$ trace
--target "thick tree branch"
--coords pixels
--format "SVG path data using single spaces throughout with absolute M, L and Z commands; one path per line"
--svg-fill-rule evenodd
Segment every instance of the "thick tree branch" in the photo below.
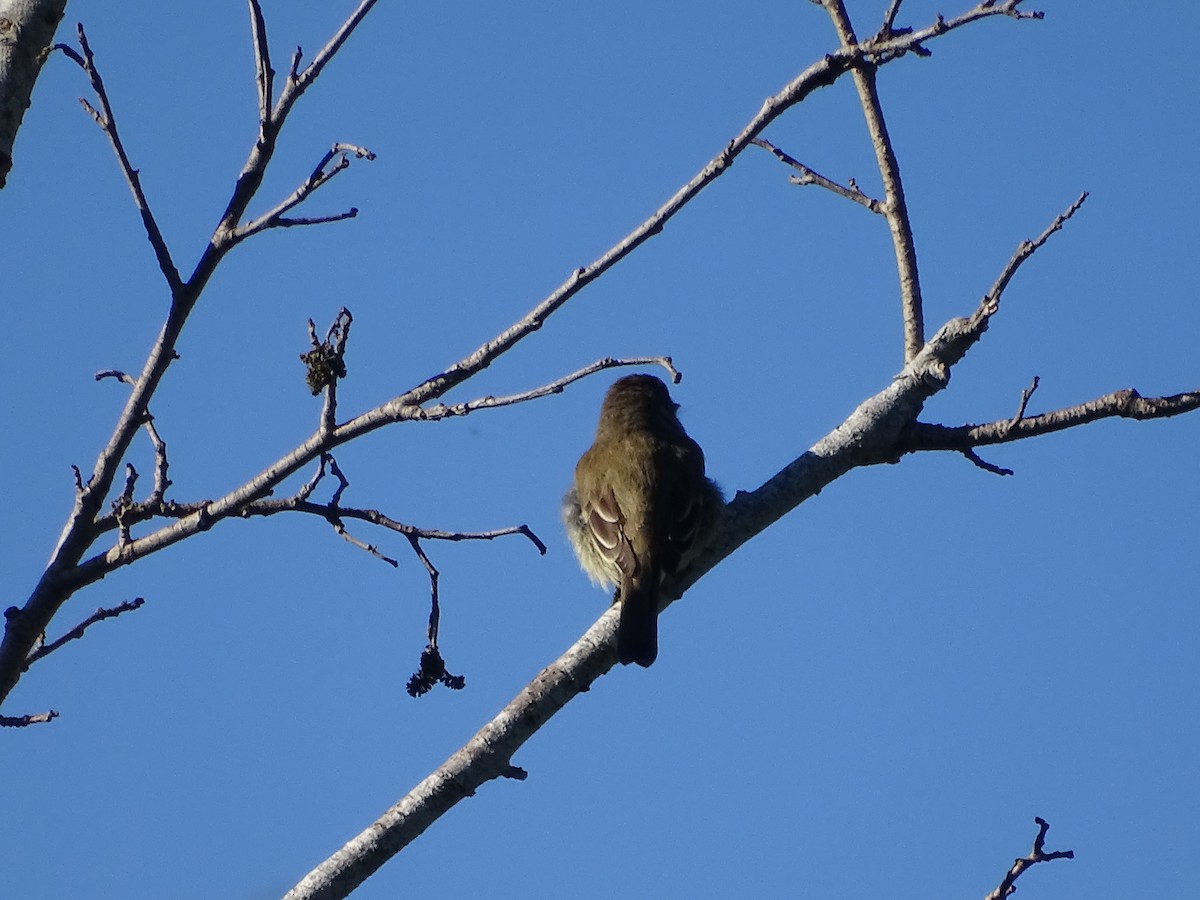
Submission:
M 546 668 L 472 739 L 377 820 L 309 874 L 285 896 L 285 900 L 342 899 L 449 810 L 493 778 L 511 777 L 520 770 L 510 762 L 519 748 L 558 711 L 617 663 L 612 641 L 616 626 L 616 607 L 612 607 L 588 632 L 557 660 Z
M 510 774 L 514 754 L 550 718 L 615 664 L 614 640 L 618 609 L 612 606 L 562 656 L 543 671 L 465 745 L 368 828 L 306 876 L 287 896 L 286 900 L 343 898 L 437 819 L 490 780 Z M 927 398 L 941 388 L 939 359 L 960 335 L 953 329 L 942 329 L 884 391 L 860 405 L 845 422 L 754 492 L 740 492 L 727 507 L 719 533 L 706 551 L 671 589 L 665 606 L 719 562 L 774 521 L 854 467 L 891 460 L 893 441 Z
M 66 0 L 0 0 L 0 188 L 4 187 L 12 164 L 14 143 L 25 113 L 29 107 L 33 89 L 45 59 L 56 29 L 64 14 Z
M 325 427 L 241 487 L 145 537 L 118 542 L 111 550 L 78 562 L 99 534 L 95 521 L 137 428 L 145 421 L 146 407 L 175 355 L 175 346 L 186 320 L 221 258 L 239 241 L 238 230 L 247 207 L 260 186 L 287 113 L 374 4 L 375 0 L 364 0 L 312 62 L 301 71 L 299 50 L 294 54 L 287 78 L 248 158 L 214 234 L 191 275 L 173 295 L 170 313 L 105 449 L 101 452 L 91 477 L 84 484 L 49 565 L 14 626 L 11 620 L 0 648 L 0 701 L 19 679 L 21 661 L 56 610 L 72 592 L 115 569 L 206 529 L 267 495 L 286 478 L 333 447 L 392 422 L 436 418 L 517 402 L 519 398 L 484 398 L 472 405 L 422 407 L 484 368 L 544 324 L 545 319 L 579 291 L 663 228 L 666 222 L 727 169 L 734 159 L 775 119 L 820 87 L 826 86 L 870 56 L 883 61 L 900 57 L 906 50 L 972 22 L 1005 12 L 984 3 L 951 20 L 940 18 L 931 26 L 862 46 L 845 46 L 815 63 L 763 104 L 762 108 L 714 159 L 641 225 L 588 266 L 579 269 L 526 316 L 468 356 L 404 394 L 336 428 Z M 251 27 L 256 49 L 256 83 L 261 103 L 268 90 L 269 59 L 263 50 L 266 38 L 257 3 L 250 3 Z M 125 509 L 122 521 L 127 525 L 134 510 Z
M 952 319 L 935 334 L 884 389 L 861 404 L 840 426 L 754 491 L 738 493 L 726 507 L 718 533 L 700 556 L 665 593 L 664 608 L 730 553 L 853 468 L 899 460 L 909 434 L 926 401 L 949 384 L 951 369 L 982 336 L 1013 273 L 1078 207 L 1079 200 L 1035 241 L 1023 243 L 1004 271 L 1010 276 L 986 295 L 972 317 Z M 464 746 L 368 828 L 311 872 L 287 895 L 287 900 L 342 898 L 463 799 L 490 780 L 509 773 L 514 753 L 555 713 L 614 665 L 615 607 L 610 609 L 562 656 L 540 674 L 503 710 Z
M 998 311 L 1001 296 L 1016 271 L 1082 205 L 1082 196 L 1035 240 L 1023 242 L 971 317 L 954 319 L 944 325 L 885 391 L 865 402 L 843 426 L 859 434 L 858 454 L 836 452 L 823 459 L 831 479 L 859 465 L 895 460 L 908 451 L 900 438 L 915 420 L 928 397 L 948 385 L 951 369 L 985 332 L 990 317 Z M 396 399 L 335 429 L 317 431 L 309 440 L 237 490 L 188 512 L 183 518 L 142 538 L 119 544 L 77 567 L 72 589 L 90 583 L 112 570 L 209 528 L 227 516 L 247 514 L 249 508 L 302 466 L 339 445 L 390 421 L 411 420 L 427 421 L 470 413 L 477 409 L 499 407 L 556 392 L 589 372 L 632 361 L 603 360 L 540 388 L 508 397 L 487 397 L 450 406 L 438 403 L 428 409 L 409 405 L 397 406 Z M 752 513 L 737 523 L 742 536 L 730 552 L 810 495 L 803 490 L 788 490 L 789 500 L 782 506 L 773 500 L 747 504 Z M 776 497 L 780 486 L 769 482 L 756 492 L 759 499 Z M 791 481 L 791 466 L 775 477 Z M 821 443 L 805 456 L 825 452 Z M 869 440 L 862 429 L 870 422 L 872 433 Z M 737 499 L 730 508 L 738 509 Z
M 555 713 L 616 663 L 613 641 L 617 623 L 617 607 L 612 607 L 563 655 L 539 674 L 516 698 L 462 748 L 368 828 L 314 870 L 287 894 L 287 900 L 342 898 L 419 835 L 438 818 L 490 780 L 508 773 L 514 753 Z M 862 404 L 842 425 L 753 493 L 740 493 L 728 506 L 719 533 L 703 555 L 668 592 L 666 605 L 720 561 L 772 522 L 855 466 L 883 461 L 877 448 L 889 445 L 937 388 L 937 378 L 930 375 L 936 355 L 944 351 L 938 335 L 884 391 Z

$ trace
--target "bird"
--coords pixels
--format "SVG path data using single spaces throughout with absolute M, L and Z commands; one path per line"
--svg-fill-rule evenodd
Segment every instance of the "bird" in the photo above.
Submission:
M 584 572 L 596 583 L 616 590 L 613 601 L 621 603 L 615 649 L 620 663 L 649 667 L 658 656 L 657 618 L 661 587 L 693 561 L 714 533 L 724 502 L 719 487 L 706 476 L 704 454 L 699 444 L 688 435 L 677 415 L 678 407 L 662 380 L 652 375 L 636 374 L 620 378 L 611 385 L 601 406 L 594 442 L 577 463 L 572 486 L 565 495 L 562 512 L 568 538 Z

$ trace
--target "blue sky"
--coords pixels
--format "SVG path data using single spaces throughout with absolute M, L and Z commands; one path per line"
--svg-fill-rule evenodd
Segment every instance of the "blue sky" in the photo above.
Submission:
M 530 779 L 490 784 L 446 816 L 354 896 L 669 897 L 983 897 L 1033 840 L 1035 814 L 1052 822 L 1048 848 L 1073 847 L 1078 858 L 1037 867 L 1020 882 L 1026 898 L 1189 897 L 1199 828 L 1197 417 L 1152 422 L 1111 421 L 983 453 L 1017 475 L 998 479 L 947 453 L 850 473 L 722 563 L 663 616 L 658 663 L 610 673 L 536 735 L 515 759 Z M 405 544 L 361 527 L 354 532 L 402 561 L 395 571 L 351 547 L 315 518 L 232 521 L 81 591 L 55 624 L 61 632 L 97 608 L 142 595 L 148 603 L 31 668 L 4 712 L 61 711 L 54 724 L 0 734 L 2 868 L 12 897 L 275 898 L 421 780 L 587 628 L 608 602 L 579 572 L 559 528 L 558 505 L 611 377 L 605 372 L 546 400 L 442 423 L 392 426 L 337 452 L 352 485 L 342 500 L 424 527 L 471 531 L 527 522 L 550 546 L 543 559 L 522 538 L 425 547 L 441 571 L 442 651 L 469 686 L 412 700 L 403 691 L 424 641 L 428 581 Z M 152 410 L 169 448 L 176 500 L 221 496 L 309 435 L 320 408 L 302 384 L 307 318 L 325 327 L 343 304 L 355 315 L 341 404 L 344 418 L 399 393 L 475 349 L 634 227 L 703 166 L 786 81 L 836 45 L 825 15 L 809 2 L 379 5 L 296 110 L 253 213 L 291 192 L 335 139 L 375 150 L 315 196 L 305 214 L 360 208 L 356 221 L 263 234 L 235 250 L 211 282 Z M 1009 417 L 1034 374 L 1042 379 L 1029 412 L 1061 408 L 1128 386 L 1150 396 L 1197 389 L 1197 98 L 1194 4 L 1133 13 L 1127 3 L 1045 1 L 1045 22 L 986 21 L 932 43 L 933 58 L 893 62 L 879 76 L 920 249 L 928 329 L 971 311 L 1016 247 L 1087 189 L 1085 209 L 1020 271 L 991 327 L 922 418 L 951 425 Z M 577 298 L 451 400 L 532 388 L 601 357 L 671 354 L 685 377 L 674 393 L 726 494 L 755 487 L 829 431 L 900 368 L 902 343 L 890 241 L 883 220 L 816 188 L 797 189 L 767 153 L 749 153 L 658 236 Z M 88 471 L 124 399 L 124 386 L 92 380 L 99 369 L 139 370 L 167 307 L 166 293 L 110 149 L 74 98 L 88 94 L 84 76 L 59 55 L 43 71 L 0 205 L 10 245 L 3 470 L 9 473 L 0 566 L 7 607 L 27 597 L 71 507 L 71 463 Z M 59 39 L 84 20 L 128 146 L 180 268 L 191 271 L 254 137 L 256 106 L 245 4 L 73 3 Z M 848 78 L 788 113 L 765 136 L 822 173 L 877 193 L 878 175 Z M 353 4 L 267 3 L 268 30 L 279 70 L 297 43 L 311 56 Z M 909 0 L 899 22 L 920 25 L 960 8 Z M 850 3 L 861 34 L 875 30 L 886 2 Z M 132 460 L 149 480 L 150 449 L 139 439 Z

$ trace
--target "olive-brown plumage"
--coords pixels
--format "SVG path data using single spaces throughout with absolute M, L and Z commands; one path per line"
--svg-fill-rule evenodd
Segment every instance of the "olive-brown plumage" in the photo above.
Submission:
M 568 536 L 585 572 L 597 583 L 617 587 L 621 606 L 616 648 L 620 662 L 650 666 L 657 656 L 657 619 L 660 589 L 665 579 L 670 579 L 693 559 L 712 534 L 723 502 L 718 487 L 706 477 L 703 451 L 687 434 L 676 414 L 677 407 L 662 380 L 650 375 L 632 375 L 619 379 L 609 390 L 602 405 L 594 443 L 578 462 L 573 486 L 564 499 L 564 519 Z

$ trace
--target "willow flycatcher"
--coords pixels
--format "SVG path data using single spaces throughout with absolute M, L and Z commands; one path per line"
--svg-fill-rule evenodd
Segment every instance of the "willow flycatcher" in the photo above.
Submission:
M 677 407 L 662 380 L 648 374 L 622 377 L 611 386 L 602 405 L 594 443 L 576 465 L 574 484 L 564 498 L 563 515 L 568 537 L 584 571 L 598 584 L 619 589 L 613 600 L 621 603 L 617 642 L 618 661 L 649 667 L 657 657 L 657 620 L 660 588 L 693 560 L 712 535 L 724 501 L 717 485 L 705 476 L 704 455 L 699 445 L 688 435 L 676 415 Z

